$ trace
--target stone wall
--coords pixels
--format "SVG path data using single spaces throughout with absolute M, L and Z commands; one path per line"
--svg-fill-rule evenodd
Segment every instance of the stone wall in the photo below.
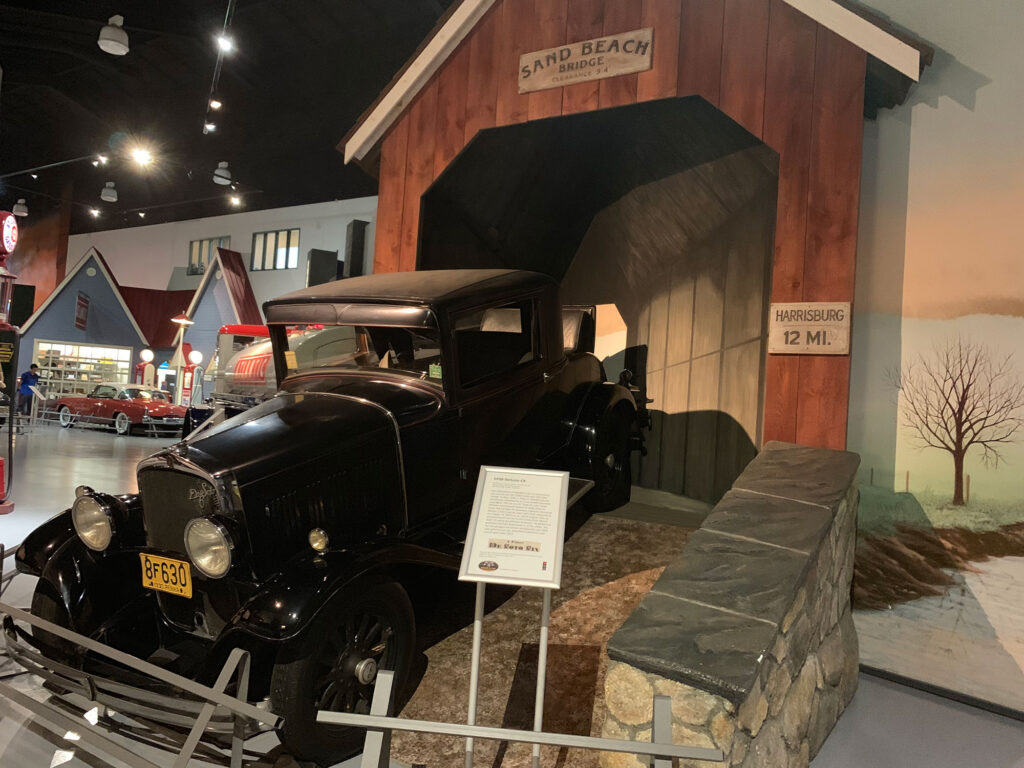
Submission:
M 859 460 L 855 454 L 772 442 L 766 445 L 688 542 L 678 560 L 667 567 L 648 595 L 608 643 L 609 666 L 605 686 L 607 714 L 602 736 L 650 741 L 652 700 L 655 693 L 672 698 L 673 743 L 722 748 L 726 763 L 683 761 L 684 768 L 708 768 L 725 765 L 747 768 L 806 768 L 857 689 L 858 645 L 850 610 L 857 498 L 854 480 Z M 606 768 L 641 768 L 641 760 L 631 755 L 603 753 L 600 763 Z

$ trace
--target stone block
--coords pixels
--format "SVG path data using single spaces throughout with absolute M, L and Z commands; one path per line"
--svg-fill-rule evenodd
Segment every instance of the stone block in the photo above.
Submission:
M 811 714 L 811 720 L 808 728 L 809 756 L 813 757 L 818 751 L 836 723 L 840 709 L 839 704 L 839 695 L 837 690 L 829 686 L 819 691 L 818 701 Z
M 760 679 L 755 684 L 749 695 L 739 708 L 737 717 L 738 725 L 753 736 L 757 736 L 760 729 L 766 718 L 768 711 L 768 701 L 762 689 Z
M 789 757 L 779 723 L 773 720 L 768 720 L 761 731 L 751 742 L 747 756 L 748 760 L 752 755 L 756 757 L 755 765 L 759 768 L 788 768 Z
M 754 541 L 737 538 L 701 528 L 689 538 L 683 556 L 667 567 L 653 587 L 652 592 L 695 601 L 774 623 L 781 621 L 794 600 L 794 596 L 808 563 L 807 555 Z
M 808 768 L 810 763 L 809 746 L 806 740 L 801 743 L 799 750 L 790 751 L 790 759 L 788 768 Z
M 792 748 L 796 748 L 806 735 L 810 722 L 817 684 L 818 673 L 816 656 L 810 656 L 787 693 L 781 713 L 782 732 L 785 740 Z
M 736 728 L 734 719 L 723 712 L 718 712 L 711 720 L 709 727 L 710 734 L 716 746 L 728 754 L 732 744 Z
M 702 529 L 741 536 L 810 554 L 817 550 L 832 521 L 830 511 L 819 506 L 743 491 L 732 490 L 725 494 L 702 525 Z
M 793 623 L 803 610 L 806 602 L 807 594 L 806 588 L 801 587 L 798 591 L 789 609 L 785 615 L 780 625 L 780 629 L 784 633 L 788 632 Z
M 650 722 L 652 718 L 654 690 L 644 673 L 628 664 L 610 664 L 604 683 L 605 699 L 609 713 L 622 723 L 628 725 L 639 725 Z
M 791 679 L 787 668 L 782 665 L 777 665 L 772 670 L 768 678 L 768 682 L 765 689 L 765 693 L 769 703 L 769 716 L 776 717 L 782 708 L 786 694 L 791 684 Z
M 724 699 L 693 687 L 665 679 L 655 679 L 654 684 L 654 689 L 657 694 L 670 697 L 673 719 L 686 724 L 695 725 L 702 725 L 706 723 L 713 712 L 722 708 L 732 709 L 731 703 Z
M 794 624 L 786 637 L 789 650 L 790 662 L 793 669 L 802 667 L 809 651 L 812 639 L 817 637 L 816 628 L 812 626 L 811 621 L 807 614 L 802 614 Z
M 612 660 L 624 662 L 642 670 L 698 687 L 725 698 L 737 705 L 745 698 L 777 631 L 772 624 L 696 603 L 651 592 L 608 642 L 608 655 Z
M 650 768 L 647 764 L 643 762 L 635 755 L 626 753 L 610 752 L 600 752 L 599 765 L 603 768 Z
M 844 653 L 841 634 L 838 626 L 835 626 L 825 638 L 819 647 L 817 655 L 821 664 L 822 675 L 826 684 L 833 686 L 838 684 L 843 669 Z
M 733 485 L 733 490 L 743 490 L 815 504 L 833 510 L 846 495 L 855 478 L 857 468 L 860 462 L 859 456 L 853 453 L 814 448 L 772 441 L 767 443 L 755 461 L 751 462 Z

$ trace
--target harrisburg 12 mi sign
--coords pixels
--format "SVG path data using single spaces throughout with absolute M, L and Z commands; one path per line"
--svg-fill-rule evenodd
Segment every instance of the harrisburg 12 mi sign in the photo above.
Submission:
M 653 28 L 645 28 L 609 36 L 581 41 L 558 47 L 523 54 L 520 58 L 518 80 L 520 94 L 648 70 L 652 67 Z

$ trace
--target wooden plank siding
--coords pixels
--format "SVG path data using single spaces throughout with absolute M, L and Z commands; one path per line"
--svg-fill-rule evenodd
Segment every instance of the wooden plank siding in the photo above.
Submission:
M 641 28 L 650 27 L 656 29 L 658 37 L 653 46 L 652 55 L 652 68 L 637 75 L 637 102 L 672 97 L 677 95 L 679 49 L 679 32 L 681 8 L 679 0 L 643 0 Z
M 604 17 L 603 34 L 610 35 L 626 32 L 640 28 L 642 17 L 642 3 L 637 0 L 606 0 Z M 622 106 L 636 103 L 638 74 L 634 73 L 599 80 L 599 108 Z
M 772 284 L 772 300 L 782 302 L 802 301 L 809 169 L 812 125 L 815 54 L 818 24 L 781 0 L 771 0 L 766 74 L 763 140 L 780 154 L 780 167 Z M 769 354 L 766 361 L 765 398 L 763 432 L 766 437 L 791 442 L 796 440 L 796 406 L 798 395 L 799 357 Z
M 780 0 L 499 0 L 391 128 L 382 142 L 374 270 L 387 271 L 416 268 L 421 195 L 478 131 L 491 127 L 674 96 L 700 95 L 780 153 L 780 170 L 771 297 L 773 301 L 852 301 L 859 188 L 865 53 Z M 845 446 L 849 372 L 849 357 L 769 356 L 766 362 L 762 440 L 778 439 L 836 448 Z M 518 60 L 522 53 L 647 26 L 654 27 L 651 71 L 520 95 L 517 82 Z
M 567 20 L 567 41 L 578 41 L 598 37 L 603 34 L 604 24 L 605 4 L 604 0 L 569 0 Z M 563 87 L 562 115 L 572 114 L 597 109 L 599 105 L 599 81 L 591 81 Z
M 804 301 L 853 301 L 863 122 L 866 53 L 829 30 L 820 28 L 817 36 L 812 133 L 809 170 L 807 229 L 804 268 Z M 845 356 L 801 356 L 797 405 L 796 442 L 832 448 L 844 448 L 846 443 L 850 358 Z
M 538 50 L 560 46 L 567 42 L 567 26 L 568 0 L 536 0 L 536 22 L 538 26 L 536 45 L 531 49 Z M 533 120 L 560 115 L 562 110 L 563 93 L 561 88 L 554 88 L 530 93 L 528 99 L 528 119 Z

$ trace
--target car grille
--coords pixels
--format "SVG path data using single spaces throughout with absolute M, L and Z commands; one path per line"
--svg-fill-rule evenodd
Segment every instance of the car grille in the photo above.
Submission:
M 139 473 L 139 485 L 142 498 L 148 548 L 172 554 L 185 555 L 183 538 L 185 526 L 191 519 L 220 512 L 220 501 L 213 485 L 204 478 L 191 474 L 172 470 L 148 469 Z
M 148 550 L 189 561 L 184 545 L 184 532 L 186 524 L 192 519 L 222 512 L 220 500 L 214 486 L 204 478 L 189 473 L 153 467 L 139 472 L 139 486 L 142 500 Z M 157 592 L 157 601 L 165 617 L 174 624 L 184 629 L 206 635 L 216 634 L 239 606 L 240 599 L 236 585 L 230 577 L 209 581 L 192 566 L 193 597 L 189 599 Z M 196 616 L 202 616 L 202 628 L 197 625 Z

